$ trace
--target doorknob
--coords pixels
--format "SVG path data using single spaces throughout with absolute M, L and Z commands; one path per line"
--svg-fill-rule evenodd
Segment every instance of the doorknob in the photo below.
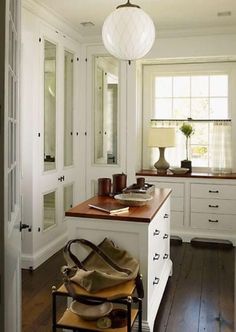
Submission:
M 24 229 L 30 228 L 31 227 L 27 224 L 23 224 L 25 223 L 20 222 L 20 227 L 19 228 L 20 232 Z

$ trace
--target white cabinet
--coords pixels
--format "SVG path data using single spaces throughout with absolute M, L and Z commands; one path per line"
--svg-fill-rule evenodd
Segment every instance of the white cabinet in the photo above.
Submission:
M 23 14 L 22 55 L 22 144 L 22 221 L 30 226 L 29 230 L 22 231 L 22 267 L 27 268 L 35 268 L 64 246 L 66 239 L 66 225 L 64 221 L 64 213 L 71 205 L 85 198 L 85 161 L 81 152 L 81 147 L 85 145 L 85 130 L 82 131 L 82 111 L 79 105 L 79 96 L 81 84 L 81 64 L 79 60 L 80 48 L 78 43 L 50 26 L 45 24 L 37 17 L 24 9 Z
M 171 235 L 180 236 L 184 241 L 188 241 L 196 237 L 218 239 L 231 241 L 236 247 L 236 175 L 233 174 L 228 177 L 216 176 L 215 177 L 204 175 L 201 177 L 199 173 L 195 177 L 193 172 L 193 176 L 175 176 L 171 175 L 163 176 L 145 176 L 146 182 L 154 184 L 157 188 L 172 188 L 171 205 Z M 143 175 L 139 172 L 138 176 Z
M 170 198 L 166 198 L 161 207 L 154 216 L 150 223 L 139 221 L 142 219 L 135 221 L 130 221 L 107 219 L 96 219 L 86 218 L 84 213 L 82 217 L 67 217 L 66 220 L 68 224 L 68 238 L 86 238 L 97 244 L 101 242 L 106 237 L 112 239 L 116 245 L 129 251 L 135 257 L 140 261 L 140 271 L 143 276 L 144 291 L 145 295 L 143 302 L 143 331 L 153 331 L 154 322 L 168 278 L 171 273 L 172 267 L 172 263 L 169 256 L 170 252 L 169 242 L 170 238 Z
M 171 225 L 172 229 L 177 229 L 183 227 L 184 223 L 184 203 L 185 187 L 184 183 L 173 182 L 165 181 L 158 181 L 157 182 L 155 178 L 148 178 L 147 181 L 149 183 L 154 184 L 156 188 L 169 188 L 173 191 L 172 192 L 170 200 L 171 218 Z

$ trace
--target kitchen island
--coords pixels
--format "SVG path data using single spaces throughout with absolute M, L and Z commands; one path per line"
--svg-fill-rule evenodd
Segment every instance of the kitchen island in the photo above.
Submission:
M 140 263 L 140 271 L 143 276 L 144 291 L 145 295 L 143 301 L 143 331 L 153 331 L 154 322 L 165 288 L 167 282 L 172 270 L 172 263 L 169 256 L 170 230 L 170 189 L 156 189 L 152 200 L 144 206 L 134 207 L 130 207 L 128 212 L 111 215 L 105 212 L 90 208 L 88 204 L 95 204 L 101 202 L 112 202 L 114 199 L 110 197 L 96 196 L 74 207 L 66 212 L 66 220 L 68 223 L 68 239 L 79 238 L 84 238 L 98 244 L 106 237 L 110 238 L 118 246 L 129 251 L 131 255 L 138 259 Z M 81 259 L 87 255 L 85 251 L 79 254 Z

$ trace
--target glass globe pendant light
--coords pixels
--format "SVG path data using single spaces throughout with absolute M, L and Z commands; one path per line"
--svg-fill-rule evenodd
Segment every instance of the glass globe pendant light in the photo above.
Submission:
M 102 36 L 104 45 L 108 52 L 118 59 L 127 60 L 133 60 L 140 59 L 148 53 L 153 45 L 155 38 L 155 27 L 153 22 L 149 16 L 137 5 L 131 4 L 129 0 L 126 3 L 119 6 L 105 19 L 102 30 Z

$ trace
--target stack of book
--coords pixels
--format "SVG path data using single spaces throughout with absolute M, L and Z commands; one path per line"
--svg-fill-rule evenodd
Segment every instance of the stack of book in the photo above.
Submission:
M 93 204 L 89 204 L 89 207 L 105 212 L 110 214 L 111 215 L 128 212 L 129 210 L 129 206 L 122 206 L 124 205 L 117 203 L 119 202 L 113 201 L 115 202 L 100 202 Z

